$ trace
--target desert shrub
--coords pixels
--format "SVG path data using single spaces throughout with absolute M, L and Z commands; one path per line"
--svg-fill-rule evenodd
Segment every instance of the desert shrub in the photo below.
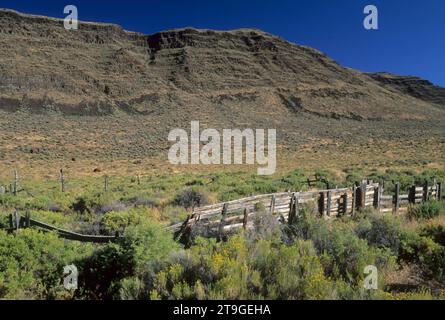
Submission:
M 234 187 L 224 191 L 220 194 L 220 201 L 230 201 L 245 197 L 251 196 L 255 194 L 256 192 L 254 187 L 250 185 L 244 184 L 241 183 Z
M 144 282 L 140 278 L 136 277 L 129 277 L 131 278 L 126 278 L 121 281 L 119 292 L 117 297 L 122 300 L 140 300 L 147 299 L 146 291 Z
M 128 227 L 125 231 L 124 237 L 120 239 L 115 243 L 111 243 L 104 246 L 95 251 L 92 255 L 78 262 L 82 271 L 79 278 L 79 288 L 78 297 L 98 299 L 109 299 L 119 297 L 122 286 L 121 281 L 127 278 L 137 277 L 145 272 L 150 273 L 150 270 L 165 261 L 172 251 L 177 250 L 178 246 L 173 240 L 170 234 L 165 232 L 160 225 L 152 223 L 145 223 L 142 225 Z
M 323 178 L 327 179 L 327 182 L 329 182 L 331 188 L 334 186 L 342 186 L 344 185 L 344 181 L 339 180 L 339 178 L 335 172 L 330 170 L 324 169 L 319 169 L 315 171 L 315 176 L 319 178 Z M 326 187 L 325 181 L 320 181 L 315 183 L 316 187 L 321 189 L 325 189 Z
M 110 235 L 103 227 L 99 219 L 90 219 L 86 221 L 80 221 L 76 223 L 76 224 L 72 226 L 71 230 L 76 231 L 81 234 L 90 235 Z
M 356 169 L 349 169 L 345 171 L 346 175 L 346 181 L 348 185 L 352 185 L 356 183 L 359 183 L 364 179 L 365 175 L 363 171 L 364 170 Z
M 299 220 L 297 224 L 293 229 L 296 236 L 308 240 L 312 240 L 324 266 L 325 272 L 331 277 L 345 281 L 354 286 L 358 285 L 362 280 L 365 266 L 370 265 L 375 265 L 380 269 L 393 267 L 395 262 L 395 257 L 387 250 L 368 246 L 367 241 L 359 238 L 355 232 L 353 223 L 349 223 L 338 221 L 328 222 L 322 218 L 316 217 L 310 214 L 305 214 Z
M 294 171 L 280 179 L 280 185 L 286 190 L 301 190 L 302 188 L 305 183 L 305 178 L 303 173 L 299 170 L 294 170 Z
M 175 206 L 166 206 L 162 211 L 162 216 L 167 219 L 171 222 L 180 222 L 185 220 L 188 214 L 188 212 L 184 209 L 186 208 Z
M 278 192 L 278 187 L 271 182 L 261 181 L 259 181 L 254 183 L 254 193 L 263 194 L 269 194 Z M 250 194 L 244 193 L 244 195 L 248 195 Z
M 76 198 L 69 208 L 72 210 L 81 214 L 86 214 L 91 213 L 102 214 L 113 211 L 120 211 L 125 210 L 125 204 L 120 201 L 116 195 L 110 192 L 111 193 L 91 193 L 79 196 Z
M 86 197 L 77 197 L 70 207 L 72 210 L 81 214 L 83 214 L 87 213 L 91 211 L 90 207 L 89 207 L 86 199 L 84 198 Z
M 402 233 L 403 233 L 401 222 L 399 219 L 391 215 L 386 215 L 380 216 L 376 214 L 366 215 L 366 216 L 358 222 L 355 231 L 360 238 L 366 240 L 368 244 L 380 248 L 388 248 L 396 255 L 398 255 L 400 249 Z
M 8 209 L 13 209 L 11 208 L 18 209 L 22 209 L 26 208 L 26 204 L 24 200 L 22 198 L 18 197 L 14 197 L 13 195 L 9 194 L 2 194 L 4 195 L 0 195 L 0 204 L 3 208 Z
M 54 202 L 50 202 L 48 205 L 47 210 L 51 212 L 61 213 L 65 210 L 64 209 L 61 205 Z
M 0 230 L 0 299 L 45 299 L 70 298 L 72 293 L 65 290 L 62 283 L 63 275 L 63 267 L 73 263 L 77 259 L 87 255 L 92 251 L 91 246 L 85 244 L 67 243 L 53 234 L 49 233 L 41 233 L 35 230 L 27 229 L 19 232 L 14 235 L 8 234 Z
M 195 189 L 186 189 L 177 194 L 172 204 L 183 207 L 187 209 L 198 207 L 206 205 L 210 203 L 210 198 L 208 194 L 206 192 Z
M 10 227 L 9 220 L 9 214 L 11 213 L 5 212 L 0 211 L 0 229 L 8 229 Z
M 327 272 L 336 278 L 340 278 L 353 285 L 358 285 L 363 278 L 363 274 L 365 266 L 370 265 L 375 265 L 378 267 L 383 267 L 390 262 L 391 256 L 386 252 L 373 250 L 368 246 L 366 241 L 360 239 L 353 233 L 347 230 L 338 229 L 334 229 L 332 235 L 329 237 L 327 242 L 323 243 L 324 246 L 319 249 L 325 257 Z
M 255 215 L 253 222 L 253 229 L 249 230 L 247 234 L 249 239 L 253 241 L 264 240 L 277 241 L 281 241 L 283 236 L 283 225 L 278 221 L 277 217 L 265 212 L 260 212 Z
M 150 224 L 151 221 L 155 221 L 154 212 L 152 212 L 156 209 L 152 209 L 144 207 L 138 207 L 126 211 L 110 212 L 104 215 L 101 220 L 101 224 L 103 228 L 107 233 L 112 234 L 116 232 L 124 232 L 127 228 L 131 226 L 144 225 Z
M 112 202 L 101 204 L 96 205 L 95 208 L 95 213 L 101 215 L 111 212 L 118 212 L 126 210 L 126 205 L 120 201 L 112 201 Z
M 431 201 L 426 202 L 419 205 L 413 206 L 410 207 L 408 211 L 408 215 L 410 219 L 421 220 L 426 220 L 434 218 L 438 216 L 444 212 L 444 208 L 443 203 L 435 200 L 431 200 Z
M 401 239 L 400 252 L 398 257 L 400 261 L 411 263 L 420 263 L 422 255 L 426 253 L 431 252 L 437 246 L 432 239 L 426 237 L 422 237 L 419 233 L 414 230 L 406 230 L 403 234 Z
M 156 274 L 149 289 L 151 299 L 326 299 L 335 297 L 335 283 L 326 278 L 316 252 L 310 242 L 298 241 L 291 246 L 281 245 L 265 240 L 251 242 L 242 236 L 236 236 L 225 242 L 217 243 L 211 240 L 200 240 L 199 245 L 194 246 L 189 250 L 172 258 L 169 264 Z
M 134 198 L 129 201 L 129 203 L 134 205 L 135 206 L 139 206 L 156 207 L 160 205 L 159 201 L 156 199 L 147 198 L 139 196 L 135 198 Z
M 110 243 L 100 248 L 89 257 L 78 262 L 81 269 L 79 280 L 80 289 L 77 293 L 77 297 L 91 299 L 111 299 L 119 290 L 119 281 L 134 274 L 135 270 L 135 261 L 133 248 L 126 248 L 114 243 Z
M 424 237 L 413 231 L 405 232 L 400 254 L 399 259 L 407 262 L 414 263 L 420 266 L 421 274 L 424 279 L 429 280 L 445 281 L 445 247 L 441 246 L 428 237 Z
M 432 239 L 437 243 L 443 246 L 445 246 L 445 226 L 438 224 L 431 224 L 421 228 L 420 233 L 421 236 L 428 237 Z
M 397 171 L 390 169 L 383 173 L 379 173 L 375 172 L 369 177 L 377 181 L 385 181 L 385 192 L 389 194 L 390 193 L 392 194 L 395 190 L 395 185 L 397 182 L 400 183 L 400 187 L 402 192 L 407 192 L 415 183 L 415 172 L 411 171 Z
M 445 282 L 445 247 L 440 246 L 436 246 L 432 250 L 425 253 L 421 256 L 421 261 L 422 269 L 424 276 L 428 279 L 433 279 L 441 283 Z

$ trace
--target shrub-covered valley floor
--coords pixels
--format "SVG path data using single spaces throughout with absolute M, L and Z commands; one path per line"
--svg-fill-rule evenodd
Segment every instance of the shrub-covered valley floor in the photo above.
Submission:
M 402 190 L 434 179 L 445 182 L 445 171 L 431 169 L 423 172 L 386 170 L 369 172 L 349 170 L 338 172 L 323 170 L 313 172 L 296 170 L 271 177 L 262 177 L 249 173 L 237 172 L 205 174 L 163 174 L 137 177 L 109 177 L 106 191 L 103 177 L 75 178 L 65 177 L 65 192 L 61 192 L 60 181 L 55 179 L 37 180 L 20 177 L 17 197 L 8 193 L 0 195 L 0 299 L 445 299 L 445 211 L 443 203 L 432 201 L 410 209 L 407 215 L 379 214 L 369 209 L 354 216 L 326 221 L 318 216 L 311 206 L 304 207 L 300 218 L 292 225 L 283 225 L 266 213 L 257 215 L 254 230 L 243 231 L 223 242 L 212 239 L 194 238 L 192 244 L 185 247 L 173 240 L 173 235 L 163 229 L 167 225 L 184 220 L 194 205 L 221 202 L 258 194 L 326 188 L 322 181 L 309 187 L 306 181 L 315 174 L 326 177 L 332 186 L 349 186 L 365 177 L 377 181 L 385 180 L 386 192 L 391 193 L 395 182 L 400 182 Z M 16 232 L 7 232 L 9 215 L 16 210 L 22 212 L 29 211 L 32 217 L 55 226 L 85 234 L 104 235 L 123 234 L 122 238 L 110 244 L 89 244 L 65 240 L 52 233 L 45 233 L 36 229 L 21 229 Z M 63 267 L 73 263 L 79 270 L 78 289 L 74 291 L 65 290 L 63 283 Z M 378 271 L 378 290 L 366 290 L 363 285 L 366 277 L 364 267 L 375 264 Z M 0 185 L 9 185 L 9 181 L 1 180 Z

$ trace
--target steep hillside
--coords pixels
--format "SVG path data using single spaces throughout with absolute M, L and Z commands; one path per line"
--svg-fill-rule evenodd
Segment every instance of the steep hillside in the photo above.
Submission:
M 319 166 L 348 167 L 362 164 L 387 167 L 407 164 L 413 166 L 443 163 L 441 155 L 445 149 L 445 90 L 421 79 L 384 74 L 368 74 L 343 67 L 319 51 L 292 43 L 258 30 L 246 29 L 230 31 L 197 30 L 190 28 L 147 35 L 126 31 L 115 25 L 81 22 L 79 30 L 64 30 L 62 20 L 44 17 L 24 15 L 10 10 L 0 10 L 0 162 L 6 168 L 21 167 L 45 172 L 48 163 L 67 166 L 87 167 L 89 172 L 96 167 L 118 162 L 115 168 L 136 164 L 130 171 L 154 166 L 157 161 L 147 160 L 155 156 L 165 156 L 170 145 L 166 138 L 173 127 L 188 129 L 192 120 L 200 120 L 202 127 L 223 128 L 272 128 L 278 131 L 278 152 L 290 167 Z
M 13 111 L 23 106 L 42 112 L 45 108 L 58 109 L 67 114 L 107 114 L 119 109 L 131 113 L 154 113 L 175 110 L 176 114 L 199 107 L 202 113 L 210 113 L 223 116 L 225 108 L 238 113 L 266 108 L 278 112 L 285 107 L 296 113 L 304 111 L 321 115 L 358 119 L 403 118 L 417 119 L 434 116 L 438 110 L 424 101 L 442 103 L 444 99 L 434 99 L 435 90 L 430 90 L 431 95 L 418 94 L 404 90 L 392 90 L 377 77 L 370 77 L 357 71 L 344 68 L 328 57 L 313 49 L 297 45 L 257 30 L 239 30 L 224 32 L 190 29 L 167 31 L 148 36 L 125 31 L 120 26 L 90 23 L 81 23 L 78 31 L 65 31 L 62 20 L 24 15 L 11 11 L 0 11 L 0 67 L 1 75 L 0 82 L 1 108 Z

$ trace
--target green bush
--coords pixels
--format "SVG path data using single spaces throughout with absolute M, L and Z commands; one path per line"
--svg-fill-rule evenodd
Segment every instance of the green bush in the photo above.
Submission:
M 391 215 L 386 215 L 380 216 L 376 214 L 370 214 L 359 220 L 355 229 L 356 232 L 359 237 L 366 240 L 368 244 L 380 248 L 388 248 L 397 256 L 400 250 L 401 240 L 403 232 L 400 219 L 397 218 Z
M 436 280 L 441 282 L 445 281 L 445 248 L 434 241 L 434 232 L 427 231 L 429 237 L 422 236 L 414 231 L 404 232 L 399 259 L 412 264 L 417 264 L 420 268 L 422 277 L 426 280 Z M 432 234 L 432 239 L 430 236 Z
M 317 251 L 322 258 L 322 262 L 327 273 L 331 277 L 345 281 L 354 286 L 358 285 L 363 279 L 363 271 L 365 266 L 374 265 L 381 269 L 386 268 L 392 268 L 394 264 L 394 257 L 388 250 L 370 247 L 366 240 L 360 239 L 355 233 L 353 224 L 340 221 L 335 221 L 329 222 L 309 214 L 305 214 L 294 227 L 294 234 L 298 237 L 302 237 L 303 239 L 312 240 Z
M 432 200 L 419 205 L 413 206 L 409 208 L 408 215 L 411 219 L 420 220 L 426 220 L 434 218 L 444 213 L 444 208 L 443 203 L 438 201 Z
M 325 277 L 322 266 L 311 243 L 306 241 L 297 241 L 292 246 L 278 245 L 266 240 L 251 242 L 241 236 L 235 236 L 226 243 L 217 243 L 211 240 L 199 240 L 197 245 L 173 258 L 167 266 L 157 273 L 147 288 L 151 299 L 328 299 L 337 297 L 336 284 Z M 135 288 L 134 280 L 128 287 Z
M 85 244 L 71 243 L 67 243 L 53 234 L 49 233 L 42 233 L 35 230 L 28 229 L 24 230 L 20 230 L 17 234 L 13 235 L 0 230 L 0 299 L 45 299 L 68 298 L 72 297 L 72 293 L 63 288 L 63 267 L 74 263 L 77 259 L 88 255 L 91 251 L 91 246 Z
M 206 205 L 210 203 L 210 199 L 208 194 L 205 192 L 200 190 L 194 189 L 186 189 L 177 194 L 173 202 L 174 204 L 175 205 L 183 207 L 187 209 L 189 209 Z
M 401 240 L 400 252 L 398 257 L 400 261 L 402 261 L 411 264 L 415 263 L 416 264 L 420 263 L 422 255 L 433 250 L 437 246 L 432 239 L 427 238 L 423 237 L 413 230 L 406 230 L 403 234 Z
M 122 287 L 122 281 L 127 278 L 135 277 L 146 272 L 148 273 L 168 258 L 171 252 L 179 249 L 177 244 L 173 240 L 170 234 L 164 231 L 161 226 L 153 223 L 144 223 L 141 225 L 128 227 L 125 232 L 124 237 L 117 242 L 108 244 L 98 249 L 90 256 L 78 262 L 80 266 L 81 271 L 79 279 L 80 289 L 77 293 L 78 297 L 97 299 L 110 299 L 119 297 Z
M 445 247 L 437 246 L 433 250 L 429 251 L 423 255 L 421 261 L 422 269 L 424 276 L 428 279 L 433 279 L 442 284 L 445 280 Z
M 437 243 L 443 246 L 445 246 L 445 226 L 438 224 L 433 224 L 425 226 L 421 229 L 420 234 L 421 236 L 428 237 L 432 239 Z
M 104 230 L 109 234 L 113 234 L 117 232 L 123 233 L 128 227 L 133 226 L 145 226 L 150 225 L 151 221 L 156 221 L 154 214 L 151 209 L 144 207 L 138 207 L 126 211 L 112 212 L 105 214 L 101 220 L 101 224 Z

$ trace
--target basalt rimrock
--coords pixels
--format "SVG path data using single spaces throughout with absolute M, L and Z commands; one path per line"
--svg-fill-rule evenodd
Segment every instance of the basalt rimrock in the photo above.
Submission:
M 368 119 L 427 119 L 445 116 L 445 90 L 418 79 L 381 74 L 367 74 L 343 67 L 319 51 L 292 43 L 258 30 L 246 29 L 226 31 L 199 30 L 191 28 L 161 32 L 150 36 L 126 31 L 117 25 L 81 22 L 78 30 L 64 30 L 63 20 L 22 14 L 9 10 L 0 10 L 0 109 L 11 111 L 24 109 L 39 113 L 54 109 L 63 114 L 92 115 L 112 114 L 119 110 L 131 114 L 170 114 L 176 117 L 198 115 L 224 118 L 250 115 L 252 122 L 258 116 L 283 114 L 285 118 L 292 114 L 307 113 L 329 118 Z
M 417 77 L 404 76 L 400 76 L 388 73 L 372 73 L 374 74 L 369 74 L 372 78 L 380 82 L 385 88 L 396 90 L 404 94 L 410 95 L 421 100 L 427 101 L 445 107 L 445 88 L 433 85 L 430 81 L 421 79 Z

